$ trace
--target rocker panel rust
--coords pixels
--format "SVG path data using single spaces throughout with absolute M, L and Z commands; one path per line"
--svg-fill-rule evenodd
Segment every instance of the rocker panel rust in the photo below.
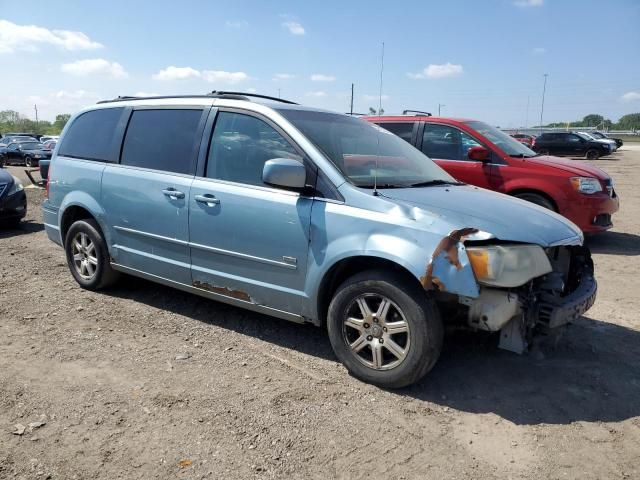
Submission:
M 195 281 L 191 284 L 196 288 L 197 288 L 228 297 L 252 303 L 254 303 L 249 294 L 243 291 L 231 289 L 227 287 L 222 287 L 210 285 L 209 283 L 197 281 Z

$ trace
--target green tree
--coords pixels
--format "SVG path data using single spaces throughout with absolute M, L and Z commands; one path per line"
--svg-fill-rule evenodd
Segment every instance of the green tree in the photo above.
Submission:
M 60 114 L 56 115 L 55 120 L 53 124 L 53 126 L 57 131 L 57 133 L 61 132 L 64 127 L 70 118 L 72 116 L 69 114 Z
M 584 117 L 581 123 L 582 124 L 578 126 L 585 127 L 595 127 L 601 125 L 605 120 L 603 116 L 598 114 L 589 114 Z
M 632 114 L 628 114 L 621 117 L 619 121 L 614 126 L 615 129 L 626 130 L 640 130 L 640 113 L 634 113 Z

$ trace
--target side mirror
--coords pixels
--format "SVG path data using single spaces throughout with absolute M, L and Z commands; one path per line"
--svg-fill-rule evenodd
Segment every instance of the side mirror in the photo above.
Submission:
M 275 158 L 265 162 L 262 177 L 263 182 L 269 185 L 291 189 L 303 189 L 306 184 L 306 170 L 304 166 L 301 162 L 292 159 L 280 158 Z
M 484 162 L 489 159 L 489 152 L 486 148 L 479 146 L 473 146 L 468 151 L 468 158 L 475 161 L 479 161 Z

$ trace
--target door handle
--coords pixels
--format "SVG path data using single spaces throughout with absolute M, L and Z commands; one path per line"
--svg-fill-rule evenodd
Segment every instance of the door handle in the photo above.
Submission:
M 220 200 L 215 197 L 215 196 L 210 194 L 206 194 L 202 195 L 199 194 L 194 196 L 194 199 L 198 202 L 207 204 L 207 206 L 211 206 L 220 204 Z
M 174 200 L 177 199 L 182 199 L 186 196 L 183 192 L 179 191 L 172 187 L 170 187 L 161 191 L 166 196 Z

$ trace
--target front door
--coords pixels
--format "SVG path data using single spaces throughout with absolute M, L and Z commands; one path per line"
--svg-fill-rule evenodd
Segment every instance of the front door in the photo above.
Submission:
M 483 146 L 471 136 L 455 127 L 441 124 L 425 123 L 422 137 L 421 150 L 441 167 L 458 180 L 465 183 L 488 189 L 493 189 L 492 166 L 489 162 L 482 162 L 469 159 L 468 150 L 475 146 Z
M 302 161 L 301 151 L 294 147 L 278 128 L 264 119 L 242 111 L 219 111 L 216 118 L 203 177 L 196 177 L 192 185 L 189 201 L 190 215 L 189 219 L 192 272 L 192 282 L 195 287 L 238 300 L 269 307 L 291 313 L 299 314 L 304 296 L 312 200 L 296 192 L 270 187 L 262 182 L 262 173 L 265 161 L 274 158 L 290 158 Z
M 111 231 L 112 256 L 114 263 L 148 274 L 188 285 L 191 285 L 188 222 L 188 208 L 189 194 L 195 171 L 197 149 L 201 140 L 205 114 L 202 108 L 163 109 L 156 107 L 152 109 L 138 109 L 133 111 L 124 139 L 120 164 L 108 165 L 103 172 L 102 183 L 102 202 Z

